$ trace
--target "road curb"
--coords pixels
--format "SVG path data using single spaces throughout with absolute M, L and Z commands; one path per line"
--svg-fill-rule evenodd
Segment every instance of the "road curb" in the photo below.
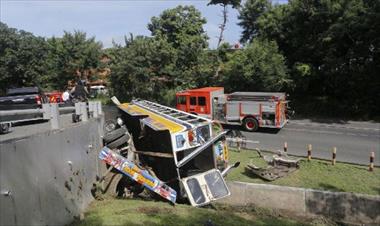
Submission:
M 274 209 L 298 216 L 312 217 L 319 216 L 327 217 L 340 222 L 352 224 L 361 224 L 376 225 L 380 224 L 380 209 L 377 207 L 380 206 L 380 196 L 341 192 L 322 191 L 318 190 L 283 186 L 262 184 L 258 184 L 234 181 L 236 182 L 227 182 L 232 195 L 219 201 L 221 203 L 238 206 L 254 205 L 260 207 Z

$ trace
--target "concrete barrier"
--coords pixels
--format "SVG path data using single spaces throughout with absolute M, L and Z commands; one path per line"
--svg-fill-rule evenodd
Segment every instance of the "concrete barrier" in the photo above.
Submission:
M 231 196 L 219 202 L 234 205 L 254 205 L 260 207 L 274 209 L 293 214 L 293 215 L 310 217 L 317 216 L 324 216 L 340 222 L 355 224 L 367 224 L 380 225 L 380 196 L 376 196 L 359 194 L 342 192 L 337 192 L 321 191 L 310 189 L 289 187 L 272 185 L 235 182 L 227 182 L 231 192 Z
M 103 119 L 99 118 L 80 123 L 58 130 L 45 132 L 26 137 L 0 142 L 0 225 L 64 225 L 69 223 L 83 211 L 93 199 L 91 192 L 92 185 L 97 175 L 101 175 L 102 166 L 98 160 L 98 152 L 102 146 L 100 137 Z

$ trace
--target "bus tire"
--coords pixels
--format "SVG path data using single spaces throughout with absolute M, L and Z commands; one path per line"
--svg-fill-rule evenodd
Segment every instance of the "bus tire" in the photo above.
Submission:
M 117 148 L 124 144 L 128 142 L 130 138 L 130 135 L 128 134 L 126 134 L 124 135 L 112 142 L 107 144 L 106 146 L 111 149 Z
M 125 127 L 121 127 L 117 129 L 107 133 L 104 135 L 103 139 L 105 143 L 109 143 L 124 135 L 125 133 L 126 135 L 127 129 Z
M 259 127 L 258 120 L 253 117 L 246 117 L 243 121 L 243 127 L 246 131 L 253 132 L 257 131 Z

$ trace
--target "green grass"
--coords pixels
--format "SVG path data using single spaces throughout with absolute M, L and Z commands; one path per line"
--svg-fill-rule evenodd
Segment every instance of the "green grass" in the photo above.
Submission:
M 308 224 L 299 222 L 307 219 L 297 221 L 283 218 L 274 212 L 267 210 L 250 207 L 240 208 L 234 208 L 226 206 L 216 205 L 206 208 L 195 208 L 188 205 L 180 205 L 173 206 L 165 202 L 159 202 L 127 199 L 129 200 L 115 199 L 106 199 L 102 201 L 94 201 L 90 206 L 85 214 L 84 220 L 74 222 L 72 226 L 120 225 L 124 225 L 133 226 L 138 225 L 151 226 L 149 225 L 157 226 L 161 225 L 166 226 L 189 226 L 193 225 L 199 226 L 208 225 L 212 226 L 235 225 L 259 225 L 284 226 L 307 225 L 324 225 L 327 224 L 319 219 L 309 222 Z
M 263 180 L 245 171 L 245 166 L 251 162 L 257 166 L 263 167 L 267 163 L 261 158 L 255 150 L 243 150 L 239 152 L 231 148 L 230 155 L 230 161 L 233 162 L 240 161 L 241 165 L 236 169 L 231 171 L 226 180 L 259 183 L 263 183 L 287 186 L 310 188 L 322 190 L 349 192 L 368 194 L 375 195 L 380 195 L 380 168 L 375 168 L 374 172 L 369 172 L 368 167 L 342 163 L 337 163 L 334 167 L 329 161 L 313 160 L 310 162 L 303 158 L 300 165 L 300 169 L 285 177 L 269 182 Z M 262 153 L 266 155 L 272 155 L 269 153 Z

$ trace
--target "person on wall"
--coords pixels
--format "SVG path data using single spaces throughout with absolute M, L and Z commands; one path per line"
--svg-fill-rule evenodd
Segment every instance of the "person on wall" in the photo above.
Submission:
M 74 100 L 79 101 L 87 101 L 87 100 L 89 93 L 85 84 L 85 81 L 81 80 L 78 80 L 76 83 L 75 87 L 71 90 L 71 94 L 73 95 Z

